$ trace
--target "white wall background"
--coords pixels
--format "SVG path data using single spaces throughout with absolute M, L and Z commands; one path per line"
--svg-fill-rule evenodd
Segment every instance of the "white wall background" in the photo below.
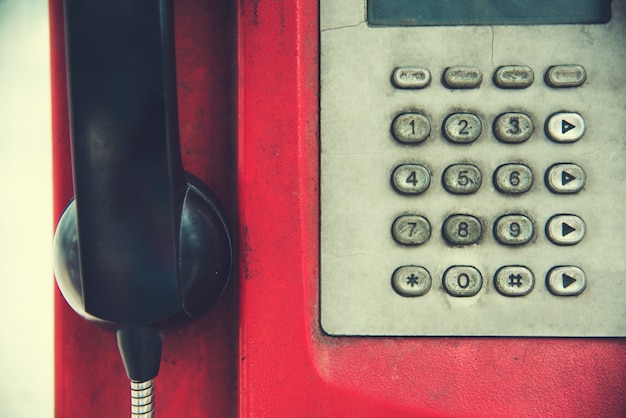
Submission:
M 53 416 L 53 280 L 50 257 L 52 230 L 52 203 L 49 46 L 47 0 L 0 0 L 0 418 L 45 418 Z

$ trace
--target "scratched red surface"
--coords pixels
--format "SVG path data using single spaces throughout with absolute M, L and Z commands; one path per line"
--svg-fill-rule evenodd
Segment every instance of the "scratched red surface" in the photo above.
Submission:
M 236 5 L 220 0 L 175 0 L 181 138 L 186 169 L 206 180 L 226 204 L 239 235 L 239 274 L 216 309 L 200 321 L 166 337 L 162 370 L 157 382 L 157 412 L 159 417 L 377 417 L 440 416 L 499 417 L 626 417 L 626 342 L 622 339 L 333 338 L 322 335 L 318 325 L 318 246 L 319 242 L 318 189 L 318 5 L 316 1 L 242 0 Z M 128 415 L 128 389 L 113 336 L 82 323 L 58 297 L 56 305 L 56 412 L 58 417 L 115 417 Z M 72 194 L 65 89 L 60 1 L 51 0 L 55 202 L 55 213 L 58 217 Z

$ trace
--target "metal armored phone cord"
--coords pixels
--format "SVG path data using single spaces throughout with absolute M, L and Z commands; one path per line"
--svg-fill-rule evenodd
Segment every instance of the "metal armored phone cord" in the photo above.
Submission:
M 154 417 L 154 380 L 152 379 L 143 382 L 139 382 L 131 380 L 131 418 L 150 418 Z

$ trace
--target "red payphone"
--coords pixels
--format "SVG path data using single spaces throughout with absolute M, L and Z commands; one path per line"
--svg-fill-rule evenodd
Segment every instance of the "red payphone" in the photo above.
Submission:
M 450 2 L 452 9 L 430 10 L 430 2 L 374 1 L 224 2 L 184 0 L 174 2 L 181 152 L 185 169 L 212 186 L 237 230 L 238 274 L 215 309 L 204 318 L 166 336 L 156 395 L 157 416 L 621 416 L 626 414 L 624 357 L 624 251 L 621 202 L 624 136 L 624 21 L 626 13 L 621 2 L 554 2 L 551 10 L 497 2 Z M 118 416 L 128 413 L 126 379 L 112 336 L 83 324 L 58 298 L 56 312 L 56 416 Z M 58 217 L 72 197 L 62 9 L 61 1 L 51 1 L 54 105 L 55 212 Z

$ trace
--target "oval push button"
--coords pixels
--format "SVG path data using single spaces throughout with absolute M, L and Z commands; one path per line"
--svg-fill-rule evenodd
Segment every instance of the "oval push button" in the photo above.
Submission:
M 530 86 L 534 80 L 534 73 L 531 67 L 514 65 L 515 66 L 502 66 L 497 69 L 494 75 L 494 83 L 501 88 L 521 89 Z
M 559 143 L 569 143 L 578 141 L 585 134 L 586 126 L 584 119 L 580 114 L 573 112 L 561 112 L 551 115 L 546 122 L 545 131 L 549 138 L 553 141 Z
M 575 266 L 558 266 L 551 269 L 546 276 L 546 286 L 551 293 L 558 296 L 573 296 L 581 294 L 586 289 L 586 275 L 582 269 Z
M 405 245 L 419 245 L 424 243 L 430 238 L 431 232 L 431 228 L 430 224 L 426 218 L 418 215 L 404 215 L 397 218 L 392 225 L 392 237 L 399 243 Z
M 392 276 L 392 286 L 395 291 L 402 296 L 414 297 L 424 295 L 430 290 L 432 281 L 430 273 L 425 268 L 418 266 L 402 266 L 395 270 Z
M 482 175 L 479 168 L 471 164 L 457 164 L 447 167 L 442 176 L 442 184 L 447 191 L 454 194 L 470 194 L 476 192 L 480 187 L 482 183 Z
M 555 244 L 560 245 L 574 245 L 582 241 L 586 233 L 586 226 L 582 219 L 576 215 L 564 214 L 558 214 L 549 219 L 546 225 L 546 234 L 549 240 Z
M 477 269 L 471 266 L 453 266 L 446 270 L 443 277 L 443 285 L 445 289 L 451 296 L 460 297 L 469 297 L 474 296 L 479 292 L 482 287 L 482 275 Z
M 392 123 L 392 133 L 394 137 L 398 142 L 406 144 L 417 144 L 422 142 L 430 135 L 431 129 L 430 122 L 427 117 L 419 113 L 404 113 L 397 116 Z
M 482 81 L 482 73 L 477 67 L 469 66 L 455 66 L 446 68 L 443 75 L 443 83 L 446 87 L 451 88 L 470 89 L 479 87 Z
M 573 163 L 560 163 L 552 165 L 546 172 L 545 181 L 548 189 L 554 193 L 563 194 L 576 193 L 584 188 L 586 181 L 586 174 L 582 167 Z
M 499 141 L 506 143 L 520 143 L 524 142 L 530 138 L 534 131 L 534 125 L 530 116 L 523 113 L 504 113 L 496 118 L 494 122 L 493 129 L 494 134 Z
M 470 215 L 452 215 L 446 219 L 443 225 L 442 230 L 445 239 L 450 243 L 456 245 L 469 245 L 474 244 L 479 241 L 482 235 L 482 225 L 479 219 Z
M 451 142 L 459 144 L 467 144 L 475 141 L 480 136 L 482 129 L 482 124 L 480 120 L 476 115 L 469 113 L 456 113 L 448 116 L 445 120 L 443 126 L 443 132 L 446 138 Z
M 419 194 L 425 191 L 429 187 L 431 178 L 430 172 L 424 166 L 417 164 L 404 164 L 397 167 L 394 171 L 391 178 L 392 184 L 395 190 L 403 194 Z
M 526 267 L 522 266 L 504 266 L 499 269 L 494 276 L 494 286 L 500 294 L 511 297 L 524 296 L 528 294 L 533 290 L 535 281 L 533 273 Z
M 582 85 L 586 79 L 586 72 L 583 66 L 577 65 L 557 65 L 549 68 L 546 73 L 545 80 L 547 84 L 553 87 L 559 88 L 576 87 Z
M 527 216 L 516 214 L 506 215 L 499 217 L 494 224 L 493 231 L 495 238 L 501 243 L 507 245 L 521 245 L 530 241 L 534 235 L 534 229 L 533 222 Z
M 431 75 L 428 69 L 423 67 L 411 66 L 407 66 L 403 67 L 398 67 L 393 71 L 391 79 L 393 85 L 398 88 L 405 89 L 420 89 L 428 86 L 431 81 Z
M 521 164 L 504 164 L 497 168 L 493 177 L 493 181 L 496 189 L 502 193 L 513 194 L 519 194 L 527 192 L 532 187 L 534 180 L 533 172 L 528 166 Z

